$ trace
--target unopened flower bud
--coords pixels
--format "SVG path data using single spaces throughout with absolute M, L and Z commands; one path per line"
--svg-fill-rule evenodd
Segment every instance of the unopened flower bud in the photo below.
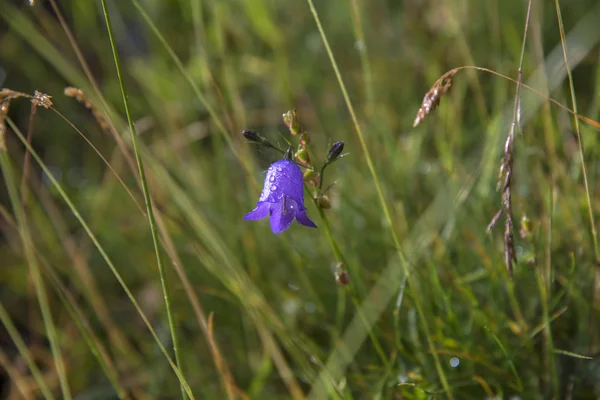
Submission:
M 318 185 L 320 174 L 311 169 L 307 169 L 304 173 L 303 178 L 305 182 L 314 187 L 318 186 Z
M 338 141 L 333 144 L 330 149 L 327 156 L 326 163 L 330 163 L 336 160 L 341 154 L 344 148 L 344 142 L 342 141 Z
M 285 125 L 289 128 L 290 132 L 291 135 L 295 135 L 299 133 L 300 131 L 300 127 L 298 121 L 297 122 L 296 110 L 294 109 L 295 110 L 290 110 L 283 114 L 282 117 Z
M 313 170 L 311 169 L 307 169 L 303 174 L 303 179 L 304 181 L 308 181 L 312 180 L 316 177 L 317 173 Z
M 248 141 L 258 143 L 262 143 L 264 142 L 264 138 L 263 138 L 256 132 L 248 130 L 244 130 L 243 129 L 242 134 Z
M 291 147 L 289 147 L 284 154 L 284 155 L 283 159 L 291 161 L 293 160 L 293 151 Z
M 331 204 L 329 199 L 327 195 L 322 195 L 318 197 L 316 201 L 319 208 L 324 209 L 329 209 L 331 208 Z
M 296 157 L 298 161 L 300 164 L 305 166 L 309 164 L 310 162 L 310 158 L 308 152 L 303 148 L 302 148 L 296 152 Z
M 348 285 L 350 282 L 349 274 L 347 270 L 342 268 L 343 264 L 339 263 L 336 268 L 335 277 L 336 281 L 339 285 L 344 286 Z
M 300 136 L 300 146 L 303 147 L 307 147 L 311 140 L 310 136 L 308 132 L 303 132 Z

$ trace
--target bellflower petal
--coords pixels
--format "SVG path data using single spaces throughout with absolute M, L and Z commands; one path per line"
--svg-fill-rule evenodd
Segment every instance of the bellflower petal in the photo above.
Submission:
M 295 217 L 295 201 L 288 198 L 284 196 L 284 201 L 278 203 L 272 207 L 271 212 L 270 223 L 272 231 L 276 234 L 280 233 L 287 229 L 292 223 Z
M 264 218 L 269 215 L 270 209 L 270 205 L 269 203 L 261 202 L 263 203 L 258 203 L 256 208 L 252 211 L 244 216 L 243 220 L 259 220 Z
M 317 227 L 312 220 L 310 220 L 306 214 L 305 210 L 298 210 L 296 213 L 296 218 L 299 223 L 305 226 L 310 227 Z
M 283 232 L 291 225 L 294 219 L 297 219 L 300 224 L 310 227 L 317 227 L 308 217 L 304 205 L 304 187 L 302 173 L 300 169 L 296 164 L 289 160 L 284 159 L 273 163 L 269 168 L 266 175 L 263 189 L 256 207 L 254 210 L 244 216 L 244 220 L 258 220 L 264 218 L 269 215 L 271 220 L 270 222 L 272 231 L 276 234 Z

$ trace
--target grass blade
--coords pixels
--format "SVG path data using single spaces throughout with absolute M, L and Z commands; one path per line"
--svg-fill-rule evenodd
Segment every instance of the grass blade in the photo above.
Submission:
M 151 196 L 149 190 L 142 159 L 138 150 L 137 135 L 133 118 L 130 109 L 127 92 L 120 63 L 120 59 L 113 34 L 110 15 L 107 8 L 106 0 L 102 0 L 102 5 L 116 69 L 123 99 L 124 106 L 130 130 L 133 149 L 138 168 L 147 211 L 160 278 L 171 337 L 177 365 L 181 372 L 181 360 L 179 342 L 174 321 L 169 290 L 161 253 L 158 236 L 158 230 L 154 214 Z M 181 388 L 182 398 L 185 400 L 186 396 L 185 389 L 182 384 Z
M 310 9 L 318 29 L 336 77 L 357 135 L 359 139 L 363 153 L 377 193 L 378 198 L 386 220 L 387 220 L 391 235 L 409 288 L 416 286 L 412 280 L 410 268 L 404 256 L 401 251 L 401 244 L 394 227 L 394 223 L 383 192 L 371 155 L 348 93 L 333 53 L 329 44 L 318 13 L 312 0 L 307 0 Z M 414 300 L 432 356 L 440 379 L 443 387 L 449 399 L 453 398 L 445 373 L 442 367 L 430 332 L 429 323 L 424 314 L 418 295 L 414 293 Z
M 28 144 L 26 138 L 17 126 L 10 118 L 6 118 L 6 121 L 13 130 L 19 139 L 31 154 L 50 181 L 52 185 L 57 191 L 81 225 L 96 248 L 125 292 L 127 296 L 147 327 L 160 350 L 166 358 L 174 372 L 190 398 L 195 399 L 185 378 L 171 358 L 148 319 L 119 272 L 89 226 L 83 218 L 74 204 L 63 188 L 58 182 L 48 167 L 31 145 Z

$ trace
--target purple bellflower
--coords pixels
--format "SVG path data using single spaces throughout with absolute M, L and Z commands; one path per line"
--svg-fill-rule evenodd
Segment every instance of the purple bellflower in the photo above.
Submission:
M 244 216 L 244 220 L 259 220 L 265 218 L 268 214 L 270 217 L 270 223 L 273 233 L 278 234 L 289 228 L 295 218 L 301 224 L 308 227 L 317 227 L 308 217 L 304 205 L 304 196 L 303 177 L 300 168 L 293 162 L 284 158 L 272 164 L 267 171 L 263 189 L 260 197 L 255 209 Z

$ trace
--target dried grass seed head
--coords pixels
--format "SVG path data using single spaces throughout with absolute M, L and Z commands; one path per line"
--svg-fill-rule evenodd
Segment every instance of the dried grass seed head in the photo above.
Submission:
M 422 102 L 421 106 L 418 111 L 415 119 L 413 125 L 415 127 L 429 115 L 439 104 L 442 96 L 450 90 L 453 82 L 453 77 L 458 70 L 454 69 L 447 72 L 439 78 L 425 95 Z
M 36 90 L 35 89 L 34 96 L 31 101 L 37 106 L 41 106 L 45 108 L 45 109 L 49 109 L 53 104 L 51 100 L 52 96 L 43 93 Z

